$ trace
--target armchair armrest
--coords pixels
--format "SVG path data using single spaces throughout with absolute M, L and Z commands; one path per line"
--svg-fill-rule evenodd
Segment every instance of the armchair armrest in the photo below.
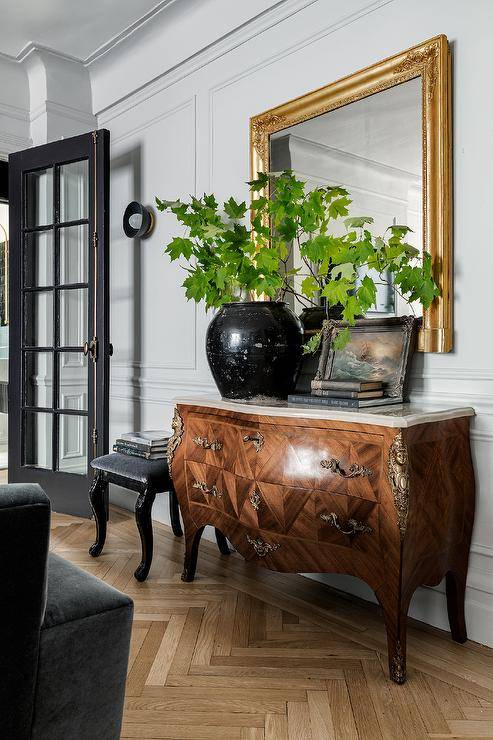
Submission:
M 46 597 L 46 577 L 50 522 L 50 501 L 39 485 L 33 484 L 0 485 L 0 603 L 0 666 L 0 726 L 5 737 L 28 738 L 30 731 L 41 624 L 44 612 Z

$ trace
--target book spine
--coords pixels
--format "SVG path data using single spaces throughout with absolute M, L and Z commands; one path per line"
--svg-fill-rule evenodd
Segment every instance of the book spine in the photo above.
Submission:
M 115 444 L 119 446 L 144 452 L 152 452 L 156 447 L 161 448 L 166 447 L 166 442 L 161 442 L 157 445 L 134 442 L 122 439 L 117 439 Z
M 115 444 L 113 447 L 113 451 L 122 454 L 124 454 L 142 459 L 151 459 L 151 453 L 126 447 L 127 446 L 119 445 Z
M 314 396 L 291 394 L 293 395 L 288 396 L 288 402 L 294 404 L 307 405 L 328 406 L 350 408 L 359 408 L 359 402 L 357 399 L 339 398 L 324 396 Z
M 378 382 L 368 382 L 368 383 L 356 381 L 338 381 L 316 380 L 312 380 L 311 385 L 312 389 L 323 390 L 333 389 L 339 391 L 350 391 L 357 392 L 375 390 L 382 390 L 382 384 Z
M 338 391 L 331 389 L 313 389 L 311 394 L 320 397 L 348 398 L 359 398 L 359 393 L 355 391 Z
M 324 397 L 344 398 L 363 399 L 379 398 L 383 396 L 383 391 L 364 391 L 360 392 L 350 391 L 336 391 L 332 389 L 316 389 L 312 391 L 312 395 Z

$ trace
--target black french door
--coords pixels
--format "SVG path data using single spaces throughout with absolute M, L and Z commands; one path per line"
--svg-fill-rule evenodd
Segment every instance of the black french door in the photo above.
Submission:
M 39 482 L 49 496 L 55 511 L 89 516 L 90 460 L 108 451 L 109 352 L 109 273 L 109 131 L 99 130 L 16 153 L 9 157 L 10 251 L 9 459 L 8 466 L 9 482 Z

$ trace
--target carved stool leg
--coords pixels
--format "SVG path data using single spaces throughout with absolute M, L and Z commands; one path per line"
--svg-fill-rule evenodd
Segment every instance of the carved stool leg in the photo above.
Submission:
M 107 514 L 105 500 L 105 493 L 107 484 L 101 471 L 97 471 L 92 484 L 89 494 L 89 500 L 94 515 L 96 527 L 96 539 L 89 549 L 89 553 L 92 557 L 96 557 L 100 555 L 103 549 L 106 537 L 107 521 Z
M 215 534 L 218 547 L 219 550 L 222 555 L 230 555 L 230 549 L 227 540 L 221 531 L 215 528 Z
M 463 643 L 467 641 L 467 635 L 465 619 L 465 594 L 467 571 L 462 570 L 451 570 L 446 575 L 446 591 L 448 616 L 452 638 L 456 642 Z
M 191 582 L 194 580 L 196 568 L 200 540 L 205 527 L 200 527 L 202 528 L 185 531 L 186 546 L 185 551 L 184 566 L 181 578 L 182 581 Z
M 169 494 L 169 508 L 171 525 L 174 536 L 181 537 L 183 534 L 180 519 L 179 505 L 175 490 L 172 481 L 170 481 Z
M 139 581 L 144 581 L 147 577 L 151 566 L 153 554 L 153 536 L 151 515 L 152 507 L 155 497 L 155 492 L 146 488 L 138 497 L 135 507 L 135 516 L 138 529 L 140 535 L 142 551 L 142 558 L 140 563 L 134 573 L 135 578 Z

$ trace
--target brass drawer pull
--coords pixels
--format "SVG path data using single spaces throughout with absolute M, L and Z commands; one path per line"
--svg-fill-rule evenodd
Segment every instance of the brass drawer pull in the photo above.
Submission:
M 346 525 L 341 525 L 338 520 L 338 515 L 334 512 L 327 514 L 321 514 L 320 517 L 323 521 L 334 527 L 343 534 L 350 537 L 354 537 L 358 534 L 366 533 L 370 534 L 373 532 L 372 528 L 367 525 L 352 518 L 348 519 Z
M 324 468 L 343 478 L 347 479 L 359 477 L 370 477 L 373 475 L 373 471 L 366 467 L 358 464 L 357 463 L 351 464 L 347 470 L 343 469 L 339 460 L 332 458 L 329 460 L 322 460 L 320 464 Z
M 214 440 L 210 443 L 206 437 L 197 436 L 193 438 L 193 442 L 198 446 L 215 451 L 221 450 L 223 445 L 219 440 Z
M 249 500 L 254 510 L 258 511 L 260 507 L 261 502 L 261 498 L 259 494 L 255 489 L 249 496 Z
M 250 435 L 246 435 L 242 438 L 245 443 L 249 442 L 253 442 L 253 445 L 257 453 L 260 451 L 264 443 L 264 436 L 259 432 Z
M 198 481 L 193 484 L 193 488 L 195 488 L 201 491 L 206 494 L 209 494 L 216 498 L 221 498 L 224 494 L 214 485 L 209 489 L 206 483 L 201 481 Z
M 257 539 L 250 537 L 247 533 L 246 538 L 248 543 L 252 545 L 256 553 L 259 558 L 264 558 L 270 553 L 274 552 L 280 548 L 280 544 L 276 543 L 272 545 L 258 538 Z

